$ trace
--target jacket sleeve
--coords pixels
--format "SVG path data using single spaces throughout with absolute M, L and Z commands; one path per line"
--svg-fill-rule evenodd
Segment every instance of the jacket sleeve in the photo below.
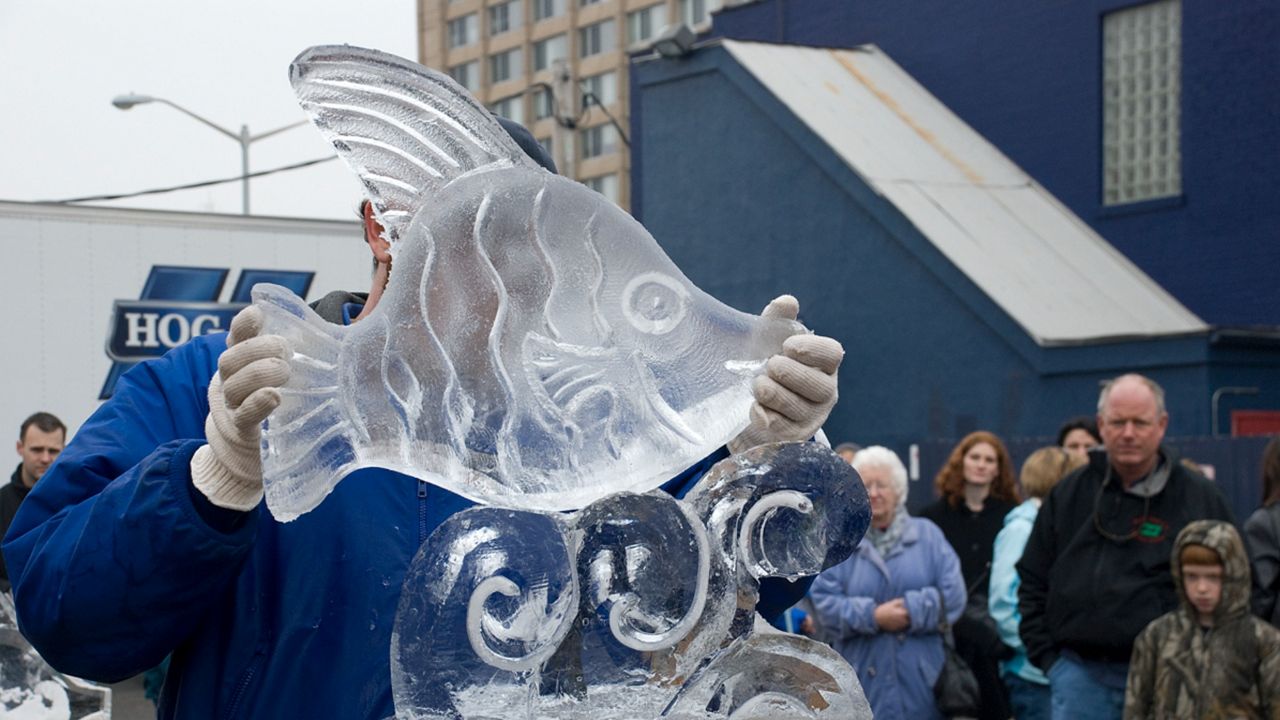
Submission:
M 1061 482 L 1045 499 L 1028 538 L 1020 560 L 1014 565 L 1019 578 L 1018 597 L 1018 609 L 1021 615 L 1018 632 L 1032 664 L 1047 673 L 1057 658 L 1058 652 L 1053 643 L 1046 616 L 1050 572 L 1058 550 L 1057 528 L 1054 521 L 1056 509 L 1055 496 L 1070 479 Z
M 1015 566 L 1021 556 L 1031 530 L 1030 522 L 1016 521 L 1002 528 L 995 539 L 988 595 L 988 612 L 995 622 L 1001 640 L 1007 645 L 1016 649 L 1023 649 L 1023 644 L 1019 634 L 1018 589 L 1021 582 Z
M 1123 714 L 1124 720 L 1145 720 L 1152 717 L 1157 657 L 1156 644 L 1153 638 L 1153 629 L 1157 623 L 1152 623 L 1141 632 L 1135 641 L 1129 666 L 1129 672 L 1126 684 Z
M 1252 572 L 1252 604 L 1254 613 L 1265 620 L 1269 620 L 1274 616 L 1277 600 L 1277 583 L 1280 578 L 1280 537 L 1277 533 L 1276 515 L 1280 515 L 1280 507 L 1258 509 L 1246 522 L 1244 527 L 1246 544 L 1250 554 L 1250 561 Z
M 1258 646 L 1259 651 L 1258 686 L 1261 697 L 1262 717 L 1272 720 L 1280 720 L 1280 633 L 1275 632 L 1272 626 L 1261 628 Z M 1264 623 L 1261 619 L 1254 623 Z M 1254 632 L 1260 632 L 1257 627 Z
M 225 339 L 218 336 L 190 342 L 160 359 L 141 364 L 122 377 L 113 396 L 85 424 L 22 505 L 4 541 L 21 629 L 44 658 L 62 672 L 100 681 L 116 681 L 155 666 L 194 630 L 215 604 L 226 601 L 226 592 L 248 552 L 256 533 L 257 513 L 247 513 L 229 530 L 209 526 L 191 490 L 189 458 L 204 443 L 203 424 L 207 409 L 206 389 Z
M 962 615 L 966 602 L 966 590 L 958 556 L 937 527 L 930 523 L 928 531 L 921 529 L 927 538 L 922 544 L 927 548 L 933 571 L 933 585 L 905 592 L 904 599 L 910 618 L 909 634 L 938 633 L 939 611 L 945 603 L 948 624 L 953 624 Z
M 858 561 L 855 556 L 820 574 L 815 580 L 809 593 L 822 626 L 836 639 L 860 635 L 871 635 L 880 631 L 874 619 L 874 611 L 877 604 L 873 598 L 868 596 L 853 596 L 846 593 L 846 578 L 850 570 L 848 565 Z

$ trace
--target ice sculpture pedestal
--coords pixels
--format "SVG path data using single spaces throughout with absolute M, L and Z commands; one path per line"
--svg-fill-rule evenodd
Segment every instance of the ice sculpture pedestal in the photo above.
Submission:
M 827 645 L 770 629 L 755 613 L 760 578 L 809 576 L 848 558 L 866 531 L 870 515 L 866 492 L 856 472 L 828 449 L 814 443 L 765 445 L 721 461 L 680 501 L 661 492 L 614 494 L 570 514 L 491 506 L 474 508 L 450 518 L 424 543 L 407 573 L 392 639 L 392 684 L 398 718 L 403 720 L 558 719 L 601 720 L 751 718 L 871 718 L 870 711 L 853 670 Z

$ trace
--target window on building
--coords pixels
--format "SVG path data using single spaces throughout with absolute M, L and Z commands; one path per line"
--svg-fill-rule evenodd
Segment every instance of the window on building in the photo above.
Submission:
M 549 69 L 557 59 L 568 59 L 568 35 L 560 34 L 533 43 L 533 68 L 534 72 Z
M 581 159 L 588 159 L 616 152 L 618 145 L 618 136 L 614 126 L 607 124 L 583 129 L 579 131 L 579 143 L 581 150 Z
M 666 25 L 666 4 L 652 6 L 631 12 L 627 15 L 628 31 L 628 45 L 634 45 L 642 43 L 650 39 Z
M 725 0 L 679 0 L 679 14 L 682 22 L 692 27 L 708 24 L 711 20 L 711 12 L 719 9 L 723 4 Z
M 551 92 L 544 88 L 539 88 L 534 92 L 532 100 L 533 104 L 534 120 L 540 120 L 548 117 L 552 117 L 555 114 L 554 97 Z
M 544 149 L 548 157 L 554 157 L 553 146 L 553 138 L 549 135 L 548 136 L 536 138 L 536 142 Z
M 523 76 L 522 57 L 522 47 L 517 47 L 510 50 L 493 55 L 489 57 L 490 83 L 495 84 Z
M 476 13 L 449 20 L 447 27 L 448 37 L 448 47 L 453 48 L 469 45 L 478 41 L 478 19 Z
M 617 83 L 617 72 L 608 72 L 584 78 L 581 83 L 582 95 L 582 108 L 597 104 L 607 106 L 616 102 L 618 98 Z
M 1105 205 L 1116 205 L 1181 194 L 1180 121 L 1180 68 L 1181 10 L 1179 0 L 1164 0 L 1105 14 L 1103 24 L 1103 200 Z
M 610 19 L 579 29 L 579 57 L 583 58 L 614 50 L 616 46 L 615 20 Z
M 516 95 L 498 100 L 490 105 L 489 109 L 495 114 L 520 124 L 524 123 L 523 95 Z
M 474 92 L 478 89 L 480 80 L 479 61 L 472 61 L 453 66 L 448 69 L 448 74 L 457 82 L 469 91 Z
M 584 185 L 589 188 L 603 195 L 612 202 L 617 204 L 619 195 L 619 179 L 617 174 L 608 174 L 582 180 Z
M 489 32 L 491 36 L 507 32 L 522 25 L 521 10 L 522 0 L 508 0 L 510 1 L 488 7 L 489 17 Z
M 579 0 L 579 5 L 582 7 L 597 4 L 604 0 Z
M 564 14 L 566 7 L 565 0 L 533 0 L 533 13 L 535 21 L 558 16 Z

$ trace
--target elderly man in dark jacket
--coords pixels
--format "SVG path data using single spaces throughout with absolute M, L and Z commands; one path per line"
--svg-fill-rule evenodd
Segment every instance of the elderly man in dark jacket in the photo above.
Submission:
M 1233 521 L 1225 499 L 1212 483 L 1182 465 L 1172 451 L 1161 446 L 1168 421 L 1162 388 L 1147 377 L 1129 373 L 1107 383 L 1099 397 L 1098 418 L 1106 452 L 1092 452 L 1089 464 L 1061 482 L 1044 502 L 1018 567 L 1022 584 L 1019 592 L 1020 632 L 1031 662 L 1050 677 L 1053 718 L 1121 718 L 1129 660 L 1135 638 L 1149 622 L 1178 606 L 1169 560 L 1175 536 L 1190 522 L 1205 518 Z

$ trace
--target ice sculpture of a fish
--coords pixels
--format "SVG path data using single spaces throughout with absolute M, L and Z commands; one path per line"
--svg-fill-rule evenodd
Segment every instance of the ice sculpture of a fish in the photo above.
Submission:
M 258 286 L 252 295 L 266 317 L 266 331 L 287 337 L 294 351 L 291 378 L 264 429 L 263 461 L 267 506 L 283 521 L 312 509 L 354 468 L 378 466 L 413 475 L 480 502 L 537 509 L 576 509 L 613 492 L 650 490 L 720 447 L 747 424 L 752 378 L 788 336 L 804 330 L 798 323 L 744 314 L 721 304 L 688 281 L 641 225 L 595 191 L 544 170 L 525 154 L 484 107 L 448 77 L 398 57 L 347 45 L 307 49 L 291 66 L 291 80 L 302 105 L 363 182 L 392 247 L 393 271 L 380 303 L 363 321 L 347 327 L 327 323 L 283 287 Z

